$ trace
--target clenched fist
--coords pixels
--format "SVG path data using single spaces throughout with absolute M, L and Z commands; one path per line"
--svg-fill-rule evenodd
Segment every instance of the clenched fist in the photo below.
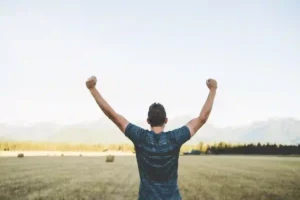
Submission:
M 206 82 L 207 87 L 211 90 L 212 89 L 217 89 L 217 81 L 213 79 L 208 79 Z
M 97 78 L 94 76 L 90 77 L 86 82 L 86 87 L 89 89 L 91 89 L 95 87 L 97 82 Z

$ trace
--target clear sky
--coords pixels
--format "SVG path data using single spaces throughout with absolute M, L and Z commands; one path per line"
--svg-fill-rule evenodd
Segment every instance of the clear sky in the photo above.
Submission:
M 99 119 L 104 116 L 85 87 L 85 80 L 94 74 L 98 79 L 98 89 L 115 110 L 132 121 L 145 119 L 149 105 L 154 101 L 161 102 L 166 108 L 169 118 L 184 115 L 197 116 L 209 92 L 205 84 L 206 79 L 211 77 L 218 80 L 219 87 L 210 123 L 219 126 L 240 125 L 275 117 L 292 117 L 300 119 L 300 1 L 295 0 L 211 1 L 181 1 L 177 0 L 155 1 L 61 1 L 57 0 L 45 1 L 22 1 L 0 0 L 0 122 L 20 122 L 29 123 L 51 121 L 68 124 Z

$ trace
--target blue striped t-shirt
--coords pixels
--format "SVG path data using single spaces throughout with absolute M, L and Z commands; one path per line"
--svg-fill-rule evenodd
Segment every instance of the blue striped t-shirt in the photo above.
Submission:
M 157 134 L 152 131 L 143 129 L 133 124 L 129 123 L 126 128 L 125 134 L 134 144 L 136 152 L 136 156 L 140 177 L 139 200 L 181 200 L 181 196 L 179 191 L 177 182 L 178 176 L 178 161 L 180 148 L 184 143 L 190 139 L 190 132 L 187 126 L 183 126 L 180 128 L 170 131 Z

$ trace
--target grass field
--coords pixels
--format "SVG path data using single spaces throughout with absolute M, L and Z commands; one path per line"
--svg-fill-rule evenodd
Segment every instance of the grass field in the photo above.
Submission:
M 116 158 L 114 163 L 105 163 L 105 157 L 48 157 L 0 158 L 0 200 L 42 199 L 53 200 L 68 199 L 72 200 L 99 199 L 105 199 L 109 200 L 120 199 L 137 199 L 139 180 L 138 172 L 135 157 L 131 156 L 121 156 Z M 293 157 L 235 156 L 180 156 L 179 179 L 179 186 L 184 200 L 259 200 L 300 200 L 300 157 Z

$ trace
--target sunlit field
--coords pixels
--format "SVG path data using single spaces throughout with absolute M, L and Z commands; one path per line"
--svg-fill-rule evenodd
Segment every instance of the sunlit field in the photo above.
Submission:
M 57 200 L 62 199 L 79 200 L 105 199 L 109 200 L 120 199 L 137 199 L 139 180 L 137 164 L 134 156 L 120 156 L 115 158 L 115 162 L 111 163 L 105 163 L 105 157 L 26 157 L 26 154 L 24 158 L 0 158 L 0 200 L 42 199 Z M 300 200 L 300 157 L 250 156 L 180 156 L 179 179 L 179 186 L 184 200 L 244 200 Z

